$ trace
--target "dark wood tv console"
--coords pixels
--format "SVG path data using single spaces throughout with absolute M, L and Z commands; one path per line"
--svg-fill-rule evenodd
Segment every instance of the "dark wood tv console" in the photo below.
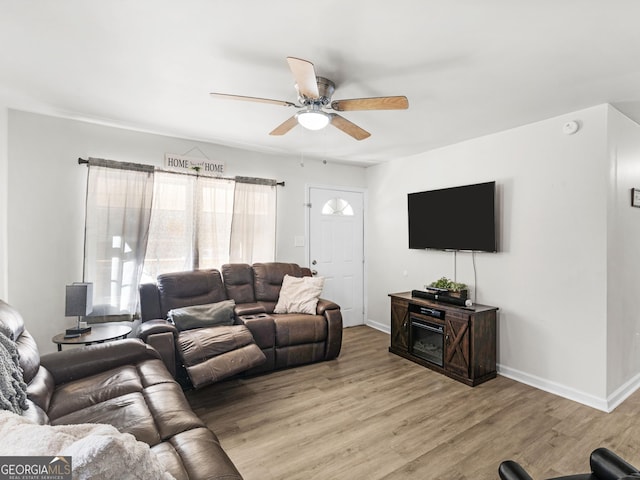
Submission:
M 496 377 L 496 317 L 497 307 L 476 304 L 471 307 L 463 307 L 423 298 L 413 297 L 410 292 L 388 294 L 391 298 L 391 342 L 389 351 L 468 385 L 474 386 Z

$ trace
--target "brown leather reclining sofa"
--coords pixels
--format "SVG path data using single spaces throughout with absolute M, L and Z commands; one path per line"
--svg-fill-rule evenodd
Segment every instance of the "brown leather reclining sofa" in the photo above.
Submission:
M 89 423 L 103 423 L 112 425 L 122 432 L 134 435 L 137 440 L 147 443 L 158 458 L 162 466 L 177 479 L 210 479 L 229 480 L 242 478 L 220 445 L 216 435 L 195 415 L 187 401 L 179 384 L 174 380 L 156 351 L 137 339 L 121 340 L 53 353 L 40 357 L 36 343 L 25 327 L 21 314 L 0 299 L 0 322 L 8 328 L 16 342 L 27 390 L 29 407 L 23 414 L 38 423 L 55 425 Z
M 224 265 L 220 270 L 202 270 L 159 275 L 155 284 L 142 284 L 140 290 L 142 323 L 140 337 L 160 352 L 169 370 L 180 373 L 182 366 L 176 351 L 179 332 L 166 320 L 169 310 L 187 306 L 200 305 L 230 300 L 235 300 L 235 324 L 246 326 L 267 359 L 264 363 L 247 371 L 251 374 L 336 358 L 340 352 L 342 340 L 342 316 L 338 304 L 320 298 L 315 315 L 295 313 L 275 314 L 274 309 L 278 301 L 283 279 L 286 274 L 296 277 L 311 276 L 311 271 L 296 264 L 272 262 L 266 263 Z M 206 384 L 207 369 L 203 368 L 199 371 L 189 371 L 193 383 Z

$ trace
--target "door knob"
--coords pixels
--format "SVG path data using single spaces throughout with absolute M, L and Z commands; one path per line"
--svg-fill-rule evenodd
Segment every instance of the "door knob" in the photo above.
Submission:
M 317 275 L 318 271 L 317 273 L 317 270 L 311 270 L 312 275 L 315 275 L 313 276 Z

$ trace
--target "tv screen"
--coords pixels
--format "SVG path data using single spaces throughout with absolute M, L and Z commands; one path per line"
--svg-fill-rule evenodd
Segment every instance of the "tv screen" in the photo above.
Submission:
M 482 183 L 413 193 L 408 194 L 409 249 L 419 249 L 459 250 L 497 252 L 495 210 L 495 182 Z

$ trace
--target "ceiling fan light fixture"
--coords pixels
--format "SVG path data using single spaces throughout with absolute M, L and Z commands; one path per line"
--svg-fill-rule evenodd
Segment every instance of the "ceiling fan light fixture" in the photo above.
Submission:
M 305 128 L 311 130 L 320 130 L 326 127 L 330 122 L 330 115 L 316 108 L 308 108 L 296 114 L 296 118 L 299 124 Z

